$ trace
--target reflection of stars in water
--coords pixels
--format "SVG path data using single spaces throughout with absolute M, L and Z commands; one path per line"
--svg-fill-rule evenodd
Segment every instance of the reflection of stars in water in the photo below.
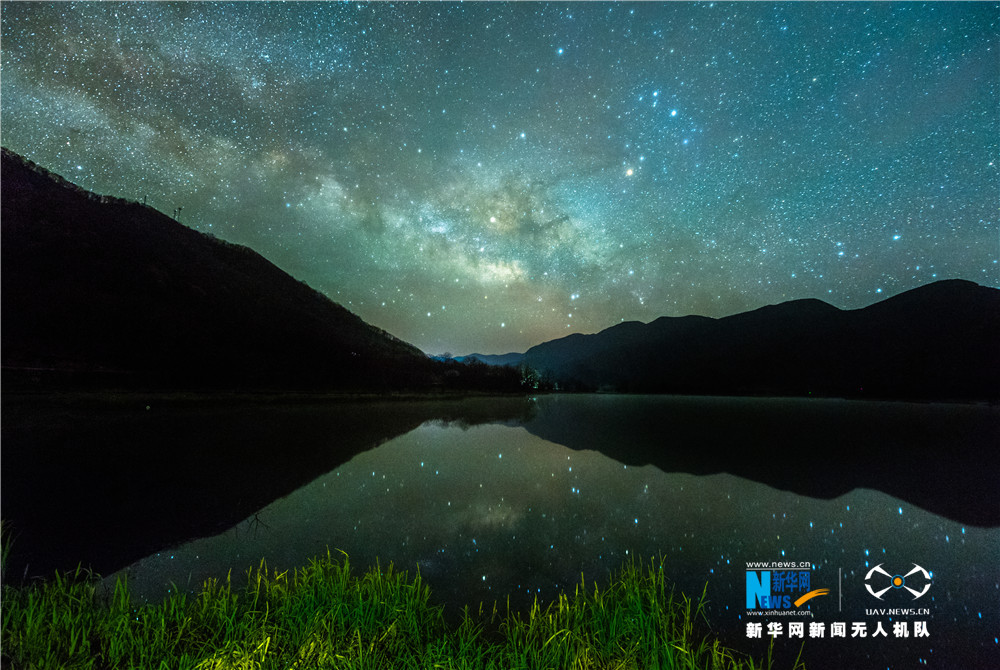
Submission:
M 481 492 L 476 499 L 456 508 L 451 519 L 460 529 L 451 542 L 441 544 L 434 549 L 439 558 L 447 555 L 457 541 L 460 548 L 459 556 L 472 560 L 484 552 L 491 552 L 500 539 L 511 543 L 524 539 L 518 530 L 524 528 L 524 523 L 534 521 L 535 530 L 527 533 L 537 539 L 551 538 L 545 550 L 559 562 L 568 542 L 573 548 L 572 553 L 579 554 L 581 549 L 595 542 L 596 562 L 611 560 L 618 555 L 628 556 L 631 550 L 607 549 L 607 535 L 595 536 L 588 527 L 576 528 L 571 537 L 561 531 L 566 520 L 579 518 L 570 505 L 561 513 L 552 508 L 552 502 L 559 501 L 566 505 L 584 497 L 578 482 L 587 475 L 574 465 L 574 455 L 566 455 L 561 467 L 552 469 L 547 473 L 550 480 L 567 480 L 569 496 L 558 495 L 559 488 L 534 486 L 541 495 L 553 498 L 540 509 L 531 504 L 519 508 L 502 495 L 497 499 L 487 492 L 499 473 L 493 467 L 489 478 L 478 481 L 466 478 L 461 483 Z M 415 485 L 403 471 L 390 474 L 372 469 L 358 487 L 363 492 L 372 479 L 383 482 L 379 490 L 384 494 L 398 495 L 400 491 Z M 450 477 L 453 473 L 438 466 L 438 462 L 425 458 L 416 461 L 412 473 L 433 472 L 435 477 Z M 513 453 L 500 451 L 494 454 L 496 466 L 505 465 L 514 470 L 524 465 L 516 462 L 521 450 L 517 449 Z M 518 590 L 540 594 L 546 587 L 535 581 L 530 588 L 518 584 Z M 414 535 L 411 531 L 398 545 L 403 547 L 412 542 Z M 638 517 L 628 514 L 625 523 L 638 524 Z M 649 483 L 643 485 L 643 494 L 649 495 Z M 491 581 L 484 586 L 491 591 L 494 585 Z M 391 480 L 397 476 L 401 480 L 394 485 Z M 357 524 L 355 531 L 363 530 L 363 524 Z M 429 535 L 422 533 L 421 538 L 426 541 Z M 483 575 L 490 580 L 490 571 Z M 453 507 L 451 499 L 445 505 Z M 431 564 L 422 564 L 426 570 Z
M 562 590 L 571 592 L 583 574 L 588 584 L 599 583 L 631 557 L 662 560 L 665 573 L 686 593 L 698 595 L 708 582 L 710 622 L 721 632 L 745 624 L 745 561 L 779 559 L 811 562 L 815 587 L 836 586 L 841 568 L 845 592 L 862 590 L 866 571 L 879 562 L 894 567 L 920 553 L 934 574 L 965 574 L 975 590 L 991 593 L 993 575 L 966 569 L 989 564 L 996 530 L 967 529 L 873 491 L 857 490 L 838 500 L 813 500 L 723 475 L 704 477 L 664 473 L 652 467 L 627 467 L 593 452 L 574 452 L 505 426 L 452 427 L 427 425 L 357 457 L 321 480 L 277 502 L 259 514 L 268 526 L 259 533 L 239 532 L 239 554 L 254 562 L 251 542 L 272 542 L 263 555 L 281 554 L 301 543 L 303 555 L 288 559 L 294 566 L 327 547 L 346 550 L 355 566 L 393 561 L 399 570 L 419 570 L 437 600 L 456 605 L 510 598 L 512 608 L 528 607 L 536 595 L 544 602 Z M 959 612 L 965 605 L 973 608 L 975 621 L 986 627 L 991 616 L 974 593 L 934 591 L 935 610 Z M 215 537 L 158 558 L 188 576 L 193 561 L 204 571 Z M 940 642 L 961 638 L 971 626 L 968 618 L 935 617 Z M 233 552 L 222 552 L 221 575 L 231 566 Z

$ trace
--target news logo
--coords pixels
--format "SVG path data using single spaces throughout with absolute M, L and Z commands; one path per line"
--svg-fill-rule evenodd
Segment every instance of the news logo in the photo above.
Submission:
M 904 589 L 913 595 L 914 601 L 927 593 L 931 585 L 931 575 L 926 569 L 914 563 L 912 569 L 904 574 L 891 574 L 882 567 L 881 563 L 868 570 L 865 579 L 865 587 L 872 596 L 883 601 L 883 595 L 892 590 Z M 908 581 L 921 589 L 913 588 L 906 583 L 911 576 L 914 578 Z M 888 578 L 888 584 L 886 585 L 884 578 Z M 874 589 L 871 582 L 875 582 L 876 586 Z
M 811 563 L 788 563 L 778 562 L 773 564 L 761 563 L 749 563 L 746 572 L 746 591 L 745 604 L 747 610 L 793 610 L 800 607 L 815 597 L 829 594 L 829 588 L 812 589 Z M 772 569 L 757 569 L 765 566 Z

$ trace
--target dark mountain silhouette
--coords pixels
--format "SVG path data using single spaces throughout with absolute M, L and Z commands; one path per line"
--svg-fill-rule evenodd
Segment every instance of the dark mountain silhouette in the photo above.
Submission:
M 576 334 L 535 346 L 525 353 L 524 362 L 567 389 L 692 394 L 761 395 L 810 395 L 928 399 L 998 398 L 1000 389 L 1000 291 L 963 280 L 946 280 L 920 287 L 858 310 L 842 310 L 818 300 L 797 300 L 719 319 L 700 317 L 662 317 L 650 323 L 626 322 L 592 335 Z
M 33 380 L 122 385 L 182 387 L 367 389 L 479 388 L 506 391 L 518 387 L 520 376 L 502 366 L 525 363 L 564 389 L 698 394 L 937 398 L 996 398 L 1000 393 L 1000 291 L 959 280 L 943 281 L 909 291 L 863 309 L 844 311 L 817 300 L 798 300 L 720 319 L 692 316 L 623 323 L 593 335 L 574 335 L 535 346 L 523 355 L 472 355 L 442 362 L 376 328 L 292 277 L 249 249 L 199 233 L 142 204 L 89 193 L 4 149 L 2 153 L 2 336 L 5 383 Z
M 5 149 L 2 153 L 2 336 L 5 383 L 37 380 L 95 384 L 238 388 L 301 387 L 332 389 L 425 388 L 444 378 L 444 370 L 416 348 L 375 327 L 284 272 L 252 250 L 199 233 L 142 204 L 88 193 Z

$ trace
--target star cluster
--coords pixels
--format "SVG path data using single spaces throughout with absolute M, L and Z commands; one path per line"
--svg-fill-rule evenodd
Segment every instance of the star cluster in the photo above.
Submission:
M 998 220 L 1000 125 L 1000 9 L 994 3 L 468 3 L 4 3 L 2 14 L 2 120 L 4 145 L 90 190 L 146 202 L 197 229 L 248 246 L 372 323 L 432 353 L 503 353 L 574 332 L 593 332 L 622 321 L 694 314 L 721 316 L 788 299 L 816 297 L 847 309 L 938 279 L 960 277 L 996 287 L 1000 281 Z

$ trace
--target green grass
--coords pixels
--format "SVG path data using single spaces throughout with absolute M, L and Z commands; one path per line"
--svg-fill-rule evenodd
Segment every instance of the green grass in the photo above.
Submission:
M 341 559 L 328 553 L 301 568 L 284 572 L 270 571 L 265 564 L 248 572 L 247 586 L 234 590 L 230 578 L 207 581 L 197 596 L 173 593 L 160 604 L 133 604 L 126 582 L 119 580 L 110 594 L 102 591 L 94 574 L 81 569 L 45 581 L 18 587 L 2 587 L 2 655 L 5 666 L 23 668 L 145 668 L 237 669 L 375 668 L 616 669 L 745 669 L 770 667 L 770 663 L 755 662 L 705 635 L 704 594 L 696 601 L 674 591 L 657 562 L 628 564 L 602 589 L 582 581 L 574 591 L 543 607 L 536 602 L 526 613 L 503 607 L 465 609 L 458 624 L 447 624 L 442 606 L 432 604 L 430 590 L 420 578 L 377 565 L 355 576 L 345 553 Z

